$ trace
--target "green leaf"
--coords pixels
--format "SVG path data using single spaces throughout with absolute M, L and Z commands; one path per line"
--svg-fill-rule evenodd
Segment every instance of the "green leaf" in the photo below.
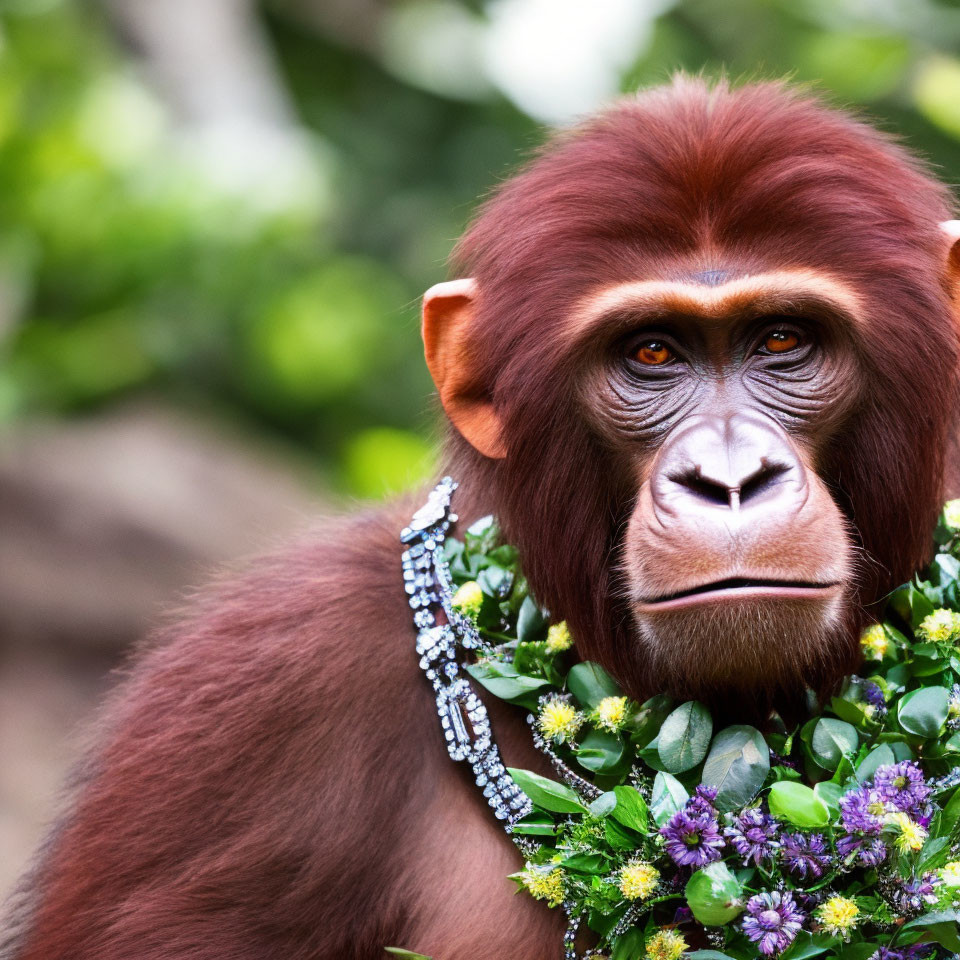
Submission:
M 580 704 L 586 707 L 595 708 L 604 697 L 622 695 L 615 682 L 600 665 L 589 661 L 585 661 L 572 667 L 567 677 L 567 685 L 569 690 Z
M 843 947 L 839 955 L 839 960 L 867 960 L 877 952 L 879 944 L 870 943 L 854 943 Z
M 572 871 L 594 875 L 604 874 L 608 868 L 608 863 L 606 858 L 600 854 L 594 853 L 576 853 L 561 860 L 560 865 Z
M 715 950 L 705 949 L 687 952 L 683 956 L 689 960 L 716 960 L 735 960 L 731 956 Z
M 779 960 L 803 960 L 823 954 L 829 949 L 836 946 L 836 939 L 827 934 L 811 934 L 806 931 L 800 931 L 792 945 L 780 956 Z
M 950 836 L 937 836 L 927 840 L 917 857 L 915 868 L 917 875 L 943 865 L 946 861 L 949 853 L 950 841 Z
M 948 909 L 925 914 L 905 924 L 901 929 L 903 933 L 919 931 L 927 935 L 951 951 L 960 953 L 960 938 L 957 927 L 960 915 L 957 910 Z
M 532 598 L 528 596 L 524 600 L 520 608 L 517 621 L 517 637 L 520 642 L 533 642 L 545 639 L 548 625 L 540 609 Z
M 527 823 L 521 821 L 513 826 L 512 833 L 517 834 L 536 836 L 556 836 L 556 826 L 552 823 L 533 822 Z
M 892 765 L 896 762 L 893 750 L 886 744 L 882 744 L 871 750 L 856 768 L 856 777 L 861 783 L 871 779 L 880 766 Z
M 677 812 L 682 809 L 689 797 L 687 790 L 673 775 L 665 772 L 658 772 L 654 780 L 651 799 L 651 811 L 658 826 L 662 826 Z
M 723 861 L 710 864 L 695 872 L 687 883 L 685 889 L 686 900 L 696 919 L 703 924 L 709 926 L 720 926 L 728 923 L 744 909 L 742 901 L 742 886 Z
M 485 594 L 498 600 L 505 598 L 509 594 L 513 581 L 513 576 L 512 572 L 495 564 L 491 564 L 480 572 L 477 578 L 477 582 Z
M 947 718 L 950 693 L 944 686 L 933 686 L 918 689 L 905 695 L 898 703 L 898 720 L 903 729 L 910 733 L 929 739 L 936 738 Z
M 549 684 L 549 680 L 521 675 L 509 664 L 493 661 L 485 663 L 469 664 L 465 668 L 469 674 L 494 695 L 505 700 L 512 701 L 525 698 Z
M 664 768 L 669 772 L 675 774 L 690 770 L 703 760 L 709 747 L 713 728 L 711 715 L 705 706 L 695 701 L 689 701 L 676 708 L 664 721 L 658 737 L 658 753 Z
M 638 841 L 635 835 L 615 821 L 612 817 L 607 817 L 603 822 L 605 840 L 613 849 L 635 851 L 638 845 Z
M 644 934 L 638 927 L 632 927 L 619 937 L 611 955 L 611 960 L 641 960 L 644 956 Z
M 761 733 L 754 727 L 747 725 L 735 725 L 722 730 L 715 736 L 703 768 L 701 783 L 717 787 L 716 807 L 722 812 L 729 811 L 746 804 L 752 799 L 763 784 L 769 770 L 769 750 Z
M 633 786 L 625 785 L 614 786 L 613 792 L 616 798 L 616 804 L 612 811 L 613 818 L 628 827 L 642 833 L 647 833 L 648 815 L 647 805 L 643 797 Z
M 591 730 L 584 738 L 576 750 L 577 760 L 583 767 L 592 772 L 602 773 L 612 771 L 624 757 L 624 744 L 619 735 L 604 730 Z
M 773 784 L 769 792 L 768 801 L 771 814 L 777 818 L 785 820 L 799 827 L 813 828 L 826 826 L 830 820 L 830 813 L 828 807 L 816 794 L 814 790 L 804 784 L 791 781 L 780 781 Z
M 919 626 L 920 622 L 934 610 L 934 606 L 914 584 L 910 582 L 896 589 L 890 596 L 888 601 L 892 609 L 914 629 Z
M 389 954 L 409 960 L 430 960 L 432 959 L 422 954 L 401 948 L 395 947 L 384 947 L 384 951 Z
M 951 797 L 941 812 L 938 827 L 938 835 L 948 836 L 951 834 L 960 818 L 960 790 L 957 790 Z
M 814 785 L 814 792 L 818 799 L 826 805 L 832 819 L 839 815 L 839 800 L 846 791 L 842 785 L 829 781 L 823 781 Z
M 617 805 L 617 797 L 613 790 L 603 793 L 596 799 L 589 804 L 588 808 L 591 816 L 601 819 L 609 815 Z
M 633 719 L 631 725 L 631 739 L 640 748 L 645 747 L 657 736 L 664 721 L 669 714 L 673 703 L 673 699 L 664 693 L 651 698 L 642 704 Z
M 508 772 L 517 784 L 530 798 L 532 802 L 544 810 L 561 813 L 585 813 L 587 809 L 574 791 L 565 785 L 541 776 L 531 771 L 508 767 Z
M 814 727 L 811 742 L 811 748 L 814 760 L 825 769 L 835 771 L 844 755 L 854 755 L 859 747 L 859 739 L 856 729 L 847 722 L 830 718 L 820 718 Z

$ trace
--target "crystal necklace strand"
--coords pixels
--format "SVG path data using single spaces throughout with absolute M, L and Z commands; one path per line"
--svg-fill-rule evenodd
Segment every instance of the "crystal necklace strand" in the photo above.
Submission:
M 533 810 L 531 801 L 505 769 L 493 739 L 487 710 L 462 669 L 458 652 L 482 650 L 485 646 L 473 622 L 454 609 L 452 581 L 443 551 L 449 527 L 459 518 L 451 511 L 451 497 L 458 484 L 449 477 L 444 477 L 399 536 L 406 549 L 402 554 L 403 581 L 417 632 L 416 650 L 420 657 L 420 666 L 435 690 L 437 710 L 449 754 L 453 760 L 470 762 L 477 783 L 498 820 L 503 820 L 506 832 L 524 855 L 529 857 L 537 845 L 513 834 L 513 825 Z M 563 940 L 565 960 L 578 960 L 574 942 L 581 917 L 572 914 L 572 904 L 564 904 L 569 924 Z M 443 613 L 446 623 L 436 623 L 439 611 Z M 591 791 L 597 789 L 582 780 Z

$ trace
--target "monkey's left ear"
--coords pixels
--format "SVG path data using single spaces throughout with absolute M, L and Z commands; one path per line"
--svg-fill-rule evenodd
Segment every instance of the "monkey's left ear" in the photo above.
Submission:
M 476 282 L 470 278 L 436 284 L 427 291 L 423 298 L 422 331 L 427 364 L 445 411 L 453 424 L 471 445 L 487 457 L 499 459 L 506 455 L 500 420 L 493 406 L 488 389 L 477 374 L 475 357 L 470 344 L 478 292 Z
M 947 275 L 954 295 L 960 298 L 960 220 L 949 220 L 941 223 L 939 228 L 949 241 L 949 247 L 947 255 Z

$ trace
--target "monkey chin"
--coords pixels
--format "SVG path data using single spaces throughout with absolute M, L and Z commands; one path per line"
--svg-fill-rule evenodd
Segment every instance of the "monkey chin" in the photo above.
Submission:
M 744 721 L 763 724 L 774 709 L 786 718 L 797 719 L 808 710 L 808 688 L 822 697 L 848 672 L 856 668 L 860 649 L 846 614 L 848 603 L 844 588 L 838 585 L 817 590 L 745 588 L 716 591 L 720 595 L 674 604 L 634 604 L 634 614 L 648 685 L 682 700 L 696 699 L 710 706 L 719 722 Z

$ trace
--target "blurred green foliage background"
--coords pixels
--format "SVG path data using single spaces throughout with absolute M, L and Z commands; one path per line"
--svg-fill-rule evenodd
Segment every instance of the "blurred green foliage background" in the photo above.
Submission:
M 380 496 L 430 472 L 438 429 L 418 335 L 418 294 L 445 276 L 444 259 L 479 198 L 541 139 L 543 122 L 564 122 L 612 94 L 663 81 L 676 69 L 743 76 L 793 76 L 863 110 L 938 165 L 945 180 L 956 182 L 960 164 L 960 5 L 932 0 L 593 0 L 499 0 L 489 3 L 284 0 L 103 1 L 8 0 L 0 5 L 0 415 L 7 423 L 39 414 L 78 417 L 144 393 L 245 426 L 294 450 L 315 467 L 318 486 L 349 495 Z M 181 22 L 165 43 L 154 40 L 172 25 L 146 13 L 150 2 Z M 228 84 L 231 76 L 260 78 L 243 97 Z M 220 19 L 204 25 L 197 11 L 207 2 Z

